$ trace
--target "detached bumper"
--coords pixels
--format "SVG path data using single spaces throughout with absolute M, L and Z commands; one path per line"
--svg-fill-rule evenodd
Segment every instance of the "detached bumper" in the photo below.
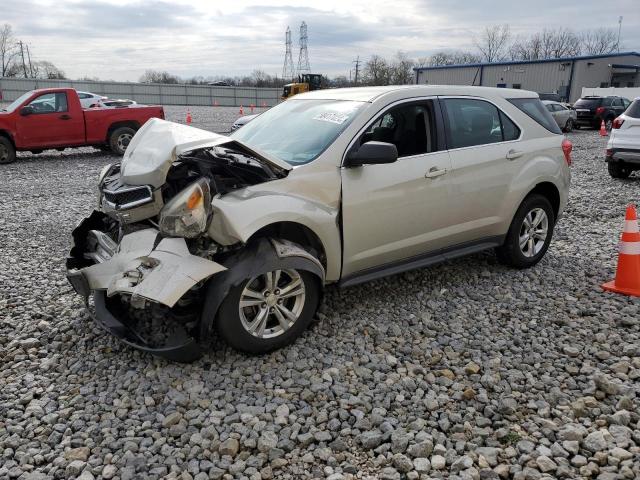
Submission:
M 213 275 L 226 270 L 222 265 L 191 254 L 183 238 L 162 238 L 154 228 L 137 231 L 124 236 L 117 246 L 102 238 L 104 231 L 98 230 L 103 214 L 96 212 L 80 223 L 73 233 L 74 244 L 67 262 L 67 277 L 74 290 L 87 300 L 93 295 L 94 308 L 89 310 L 95 321 L 106 330 L 130 346 L 174 361 L 185 362 L 193 361 L 201 355 L 196 336 L 189 332 L 199 330 L 180 323 L 174 314 L 190 290 Z M 140 332 L 136 330 L 139 322 L 128 314 L 134 311 L 142 315 L 154 313 L 154 326 L 159 318 L 169 326 L 170 334 L 165 336 L 162 345 L 148 339 Z

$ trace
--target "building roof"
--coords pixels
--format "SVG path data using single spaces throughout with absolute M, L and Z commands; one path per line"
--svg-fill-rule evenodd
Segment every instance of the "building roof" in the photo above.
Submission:
M 288 101 L 308 99 L 323 100 L 343 100 L 367 102 L 371 102 L 382 96 L 389 95 L 400 96 L 408 98 L 412 97 L 442 95 L 482 95 L 512 98 L 521 98 L 531 97 L 532 93 L 525 90 L 475 86 L 449 85 L 421 85 L 399 85 L 364 87 L 355 87 L 317 90 L 296 95 Z
M 417 72 L 428 70 L 446 69 L 453 68 L 468 68 L 490 66 L 517 65 L 542 63 L 557 62 L 580 60 L 584 60 L 604 58 L 611 58 L 627 56 L 633 56 L 640 57 L 640 53 L 636 52 L 622 52 L 620 53 L 614 53 L 598 55 L 580 56 L 556 58 L 531 60 L 497 62 L 489 63 L 482 63 L 462 64 L 418 67 L 414 67 L 413 70 Z

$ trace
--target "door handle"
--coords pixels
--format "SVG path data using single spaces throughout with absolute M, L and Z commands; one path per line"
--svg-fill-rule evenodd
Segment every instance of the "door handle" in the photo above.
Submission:
M 60 119 L 65 120 L 70 120 L 71 118 L 71 116 L 67 114 L 63 114 L 59 116 Z
M 512 149 L 513 150 L 509 150 L 505 157 L 510 160 L 512 160 L 516 159 L 520 157 L 525 153 L 521 151 L 517 151 Z
M 439 168 L 434 166 L 425 174 L 425 178 L 434 178 L 438 177 L 447 173 L 447 169 L 437 169 Z

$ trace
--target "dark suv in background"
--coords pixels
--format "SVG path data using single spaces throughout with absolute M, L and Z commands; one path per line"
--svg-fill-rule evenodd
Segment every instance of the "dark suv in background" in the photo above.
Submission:
M 586 96 L 579 99 L 573 106 L 577 113 L 577 117 L 576 126 L 599 128 L 603 119 L 607 130 L 611 130 L 612 125 L 615 118 L 624 112 L 631 102 L 627 98 L 616 96 L 609 96 L 605 97 L 597 96 Z

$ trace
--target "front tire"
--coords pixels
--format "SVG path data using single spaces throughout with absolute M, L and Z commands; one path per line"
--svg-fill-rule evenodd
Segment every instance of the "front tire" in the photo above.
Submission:
M 612 162 L 608 162 L 607 167 L 609 173 L 612 178 L 619 179 L 627 179 L 630 175 L 632 173 L 632 169 L 619 163 Z
M 321 287 L 318 278 L 306 270 L 286 268 L 266 272 L 245 280 L 231 289 L 221 305 L 217 315 L 216 326 L 219 334 L 233 349 L 252 354 L 260 354 L 269 352 L 290 344 L 301 335 L 311 322 L 319 304 L 321 293 Z
M 111 134 L 109 138 L 109 144 L 112 151 L 119 156 L 123 156 L 131 140 L 135 134 L 135 130 L 129 127 L 121 127 L 114 130 Z
M 11 141 L 7 138 L 3 136 L 0 136 L 0 164 L 10 164 L 16 160 L 16 152 L 14 147 Z
M 503 245 L 496 249 L 497 258 L 503 264 L 517 268 L 528 268 L 538 263 L 545 254 L 551 241 L 555 220 L 554 211 L 548 199 L 540 194 L 531 194 L 524 200 L 515 214 Z

